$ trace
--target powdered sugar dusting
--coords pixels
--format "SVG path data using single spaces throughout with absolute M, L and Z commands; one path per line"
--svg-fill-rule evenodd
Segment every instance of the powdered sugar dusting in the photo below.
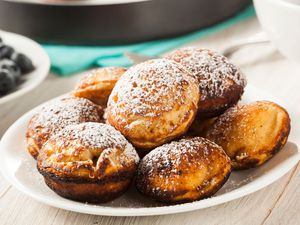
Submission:
M 101 118 L 102 111 L 101 107 L 96 105 L 87 99 L 74 97 L 68 97 L 64 98 L 56 99 L 43 106 L 42 108 L 33 118 L 30 125 L 35 127 L 45 134 L 49 133 L 50 134 L 54 131 L 58 131 L 71 124 L 78 124 L 84 122 L 99 122 Z
M 184 103 L 185 99 L 183 92 L 188 91 L 185 87 L 194 80 L 189 73 L 180 65 L 170 60 L 164 59 L 157 59 L 145 62 L 132 67 L 125 73 L 117 83 L 110 97 L 108 105 L 113 106 L 112 115 L 117 110 L 122 113 L 130 112 L 132 114 L 137 114 L 151 117 L 156 116 L 160 113 L 168 111 L 172 109 L 175 102 L 179 103 Z
M 167 55 L 166 58 L 174 60 L 182 65 L 192 74 L 198 79 L 201 92 L 201 100 L 207 99 L 213 96 L 222 96 L 226 91 L 233 81 L 237 85 L 244 87 L 246 84 L 246 80 L 239 68 L 238 68 L 233 64 L 229 62 L 227 58 L 221 55 L 216 52 L 206 49 L 192 48 L 191 47 L 177 50 Z
M 95 155 L 99 155 L 103 150 L 108 149 L 112 149 L 116 148 L 123 149 L 124 156 L 128 157 L 133 158 L 136 163 L 139 161 L 139 158 L 136 151 L 133 146 L 129 143 L 121 133 L 111 126 L 106 124 L 89 122 L 73 125 L 68 126 L 51 139 L 58 140 L 62 140 L 66 144 L 70 141 L 76 140 L 80 142 L 87 150 L 96 149 L 102 150 Z
M 215 149 L 219 149 L 222 151 L 221 147 L 210 141 L 204 138 L 197 137 L 190 139 L 182 139 L 178 141 L 174 141 L 170 143 L 163 145 L 153 150 L 143 158 L 140 168 L 143 172 L 147 171 L 147 174 L 151 176 L 153 172 L 157 173 L 158 172 L 166 175 L 164 169 L 165 168 L 169 170 L 171 167 L 171 174 L 174 174 L 178 173 L 177 168 L 189 168 L 190 164 L 197 165 L 199 169 L 202 166 L 203 162 L 197 160 L 199 155 L 205 160 L 209 163 L 209 156 Z

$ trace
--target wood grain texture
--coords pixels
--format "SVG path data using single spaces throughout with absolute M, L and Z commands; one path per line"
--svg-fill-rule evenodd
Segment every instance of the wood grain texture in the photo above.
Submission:
M 300 165 L 276 182 L 257 192 L 237 200 L 213 207 L 186 213 L 172 215 L 143 217 L 108 217 L 87 215 L 54 208 L 40 203 L 26 196 L 7 184 L 0 175 L 0 224 L 17 225 L 54 224 L 77 225 L 89 224 L 93 225 L 100 224 L 111 224 L 151 225 L 216 224 L 273 224 L 299 224 L 300 216 L 300 191 L 298 184 L 300 177 Z M 270 46 L 251 46 L 240 51 L 231 59 L 241 66 L 248 79 L 249 83 L 268 92 L 274 93 L 300 110 L 300 97 L 299 93 L 300 73 L 300 66 L 286 60 Z M 78 75 L 67 78 L 59 78 L 51 74 L 42 85 L 30 93 L 17 100 L 6 105 L 0 109 L 1 124 L 0 129 L 0 135 L 21 115 L 40 103 L 71 90 L 74 84 L 79 79 Z M 218 50 L 222 50 L 225 46 L 237 39 L 243 38 L 261 30 L 256 18 L 241 23 L 227 30 L 189 44 Z
M 300 175 L 300 163 L 298 163 L 293 177 L 289 182 L 284 191 L 274 206 L 272 210 L 266 219 L 265 218 L 264 224 L 268 224 L 269 225 L 274 224 L 278 225 L 293 224 L 299 224 L 300 218 L 299 210 L 300 208 L 300 191 L 299 187 Z

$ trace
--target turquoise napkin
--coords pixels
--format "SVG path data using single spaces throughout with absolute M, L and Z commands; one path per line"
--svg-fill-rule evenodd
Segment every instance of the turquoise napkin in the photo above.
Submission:
M 130 51 L 149 56 L 156 56 L 173 49 L 188 42 L 201 38 L 213 33 L 227 28 L 237 23 L 254 15 L 254 10 L 253 5 L 249 7 L 233 17 L 225 21 L 210 27 L 182 36 L 173 38 L 126 45 L 110 46 L 74 46 L 56 45 L 44 44 L 43 46 L 46 50 L 50 58 L 52 71 L 61 76 L 67 76 L 87 69 L 91 67 L 100 66 L 98 67 L 113 66 L 127 67 L 131 65 L 131 62 L 122 54 L 126 51 Z

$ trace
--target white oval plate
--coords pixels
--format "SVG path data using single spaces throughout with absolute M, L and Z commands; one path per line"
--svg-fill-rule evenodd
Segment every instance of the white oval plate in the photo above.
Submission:
M 263 166 L 253 169 L 232 173 L 228 181 L 217 193 L 214 197 L 189 203 L 167 206 L 153 201 L 142 196 L 132 186 L 129 191 L 119 198 L 111 202 L 105 204 L 97 205 L 81 203 L 62 198 L 54 193 L 44 184 L 42 176 L 38 173 L 35 162 L 26 150 L 26 146 L 25 133 L 28 122 L 34 113 L 40 106 L 27 113 L 19 119 L 7 130 L 2 139 L 0 145 L 0 170 L 6 179 L 15 187 L 24 193 L 39 201 L 52 206 L 68 210 L 84 213 L 99 215 L 122 216 L 134 216 L 157 215 L 184 212 L 208 207 L 216 205 L 236 199 L 254 192 L 270 184 L 280 178 L 296 165 L 300 157 L 297 146 L 297 137 L 300 133 L 298 128 L 293 124 L 297 124 L 296 119 L 297 112 L 287 106 L 280 100 L 252 87 L 248 87 L 243 98 L 243 102 L 252 102 L 258 100 L 269 100 L 274 101 L 284 106 L 289 112 L 292 119 L 292 130 L 287 144 L 277 155 Z
M 35 67 L 33 71 L 25 75 L 24 74 L 25 81 L 21 84 L 12 92 L 4 96 L 0 97 L 0 105 L 11 100 L 23 95 L 31 90 L 37 86 L 45 79 L 49 72 L 50 66 L 50 61 L 48 56 L 44 49 L 37 43 L 30 39 L 20 35 L 12 33 L 6 32 L 0 30 L 0 37 L 3 38 L 4 43 L 14 47 L 16 51 L 24 54 L 28 56 L 32 61 Z

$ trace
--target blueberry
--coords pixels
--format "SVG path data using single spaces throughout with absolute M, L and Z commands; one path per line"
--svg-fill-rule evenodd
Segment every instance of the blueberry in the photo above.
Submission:
M 16 86 L 16 82 L 15 77 L 11 74 L 9 70 L 3 69 L 1 70 L 0 71 L 0 95 L 4 95 L 13 90 Z
M 15 53 L 11 55 L 11 60 L 12 60 L 20 67 L 21 71 L 23 74 L 26 73 L 31 72 L 34 68 L 34 67 L 31 60 L 25 55 L 21 53 Z
M 14 50 L 11 46 L 3 44 L 1 44 L 0 47 L 0 59 L 6 58 L 10 58 L 14 52 Z
M 21 75 L 21 70 L 19 66 L 13 61 L 8 59 L 4 59 L 0 61 L 0 69 L 5 69 L 9 71 L 13 74 L 16 80 L 17 81 L 18 81 Z

